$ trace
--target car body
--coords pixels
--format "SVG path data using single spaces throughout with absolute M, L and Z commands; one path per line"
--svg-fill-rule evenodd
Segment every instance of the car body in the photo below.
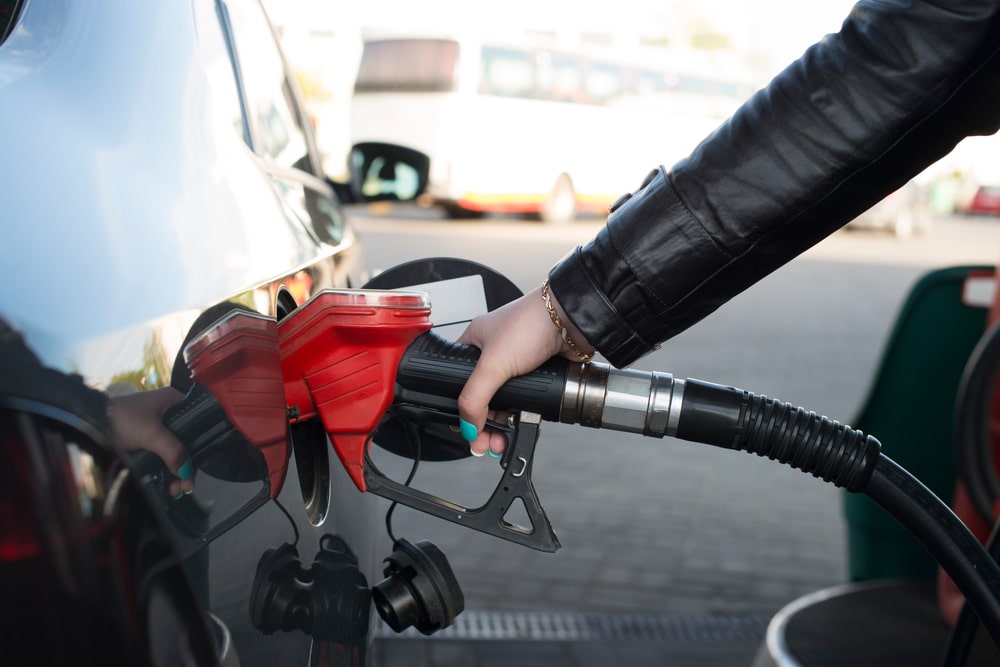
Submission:
M 931 209 L 925 190 L 918 184 L 911 181 L 899 189 L 891 193 L 853 220 L 848 224 L 847 229 L 864 229 L 888 232 L 899 238 L 908 238 L 916 234 L 921 234 L 929 230 L 932 223 Z
M 949 156 L 948 169 L 942 169 L 941 185 L 951 205 L 949 213 L 972 216 L 1000 216 L 1000 163 L 996 160 L 999 136 L 995 135 L 966 137 Z
M 974 183 L 970 183 L 960 192 L 955 202 L 955 212 L 966 215 L 1000 216 L 1000 185 L 990 185 Z
M 231 304 L 274 322 L 322 288 L 360 286 L 366 279 L 361 247 L 324 175 L 298 92 L 258 0 L 29 0 L 0 4 L 0 37 L 4 37 L 4 11 L 11 27 L 0 47 L 0 143 L 5 167 L 0 192 L 4 218 L 0 257 L 0 319 L 26 348 L 21 358 L 110 398 L 172 385 L 183 391 L 191 384 L 181 349 Z M 197 472 L 194 493 L 176 500 L 103 486 L 99 473 L 119 464 L 106 434 L 58 396 L 62 381 L 53 380 L 50 398 L 43 389 L 28 399 L 0 391 L 0 414 L 10 470 L 0 507 L 0 597 L 4 598 L 3 664 L 129 664 L 145 650 L 186 647 L 180 628 L 205 615 L 228 665 L 368 664 L 371 609 L 353 626 L 325 635 L 273 626 L 265 630 L 250 618 L 258 565 L 284 547 L 288 571 L 308 572 L 316 554 L 333 543 L 355 582 L 377 581 L 375 498 L 357 492 L 323 437 L 302 436 L 292 445 L 279 501 L 240 513 L 260 485 L 230 484 Z M 124 538 L 120 533 L 159 526 L 173 545 L 191 522 L 224 527 L 210 543 L 182 552 L 182 574 L 163 579 L 155 567 L 142 570 L 144 539 Z M 165 584 L 165 597 L 142 596 L 126 584 L 147 582 L 146 575 Z M 41 451 L 66 464 L 46 468 L 24 453 Z M 126 651 L 115 648 L 133 630 L 137 637 Z M 161 556 L 162 572 L 177 570 L 170 556 Z M 183 650 L 184 664 L 196 664 L 199 652 Z M 115 578 L 126 565 L 133 576 Z

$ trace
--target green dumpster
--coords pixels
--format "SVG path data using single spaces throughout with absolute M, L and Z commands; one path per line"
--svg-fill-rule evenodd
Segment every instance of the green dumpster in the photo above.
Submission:
M 986 327 L 988 309 L 963 304 L 963 287 L 970 273 L 992 273 L 994 267 L 955 267 L 929 272 L 915 284 L 903 306 L 887 341 L 866 400 L 852 426 L 881 440 L 884 453 L 912 473 L 942 499 L 950 504 L 956 476 L 953 449 L 953 417 L 956 392 L 967 360 Z M 845 493 L 844 506 L 848 532 L 849 577 L 853 581 L 890 578 L 934 578 L 937 564 L 916 540 L 884 511 L 861 494 Z

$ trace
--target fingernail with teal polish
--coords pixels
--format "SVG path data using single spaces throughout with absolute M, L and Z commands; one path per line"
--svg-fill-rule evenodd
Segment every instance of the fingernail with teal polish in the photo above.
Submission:
M 178 470 L 178 478 L 183 481 L 186 481 L 192 478 L 193 472 L 193 466 L 190 460 L 182 465 Z
M 488 454 L 493 458 L 494 458 L 498 459 L 503 457 L 501 453 L 494 452 L 491 448 L 489 451 L 488 449 Z
M 470 442 L 474 441 L 478 435 L 478 429 L 472 424 L 460 418 L 460 429 L 462 437 L 467 441 Z
M 174 499 L 172 500 L 178 500 L 184 497 L 185 493 L 182 491 L 172 498 Z

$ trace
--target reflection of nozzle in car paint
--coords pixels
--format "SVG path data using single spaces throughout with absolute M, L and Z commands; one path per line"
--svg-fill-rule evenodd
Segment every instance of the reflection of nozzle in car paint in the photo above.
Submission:
M 163 418 L 164 425 L 184 444 L 190 460 L 198 471 L 226 482 L 259 484 L 259 491 L 238 509 L 206 529 L 173 520 L 180 553 L 184 556 L 190 555 L 240 522 L 269 500 L 276 498 L 284 483 L 290 451 L 288 420 L 280 369 L 276 320 L 229 303 L 229 312 L 204 329 L 184 347 L 184 360 L 190 370 L 192 385 L 184 399 L 166 411 Z M 164 514 L 173 508 L 166 501 L 166 487 L 172 478 L 160 458 L 149 452 L 142 452 L 133 457 L 131 469 L 136 478 L 153 491 L 149 495 L 157 510 Z
M 266 551 L 259 561 L 251 597 L 251 619 L 254 627 L 265 634 L 300 630 L 321 641 L 348 644 L 367 635 L 372 599 L 384 621 L 397 633 L 411 626 L 428 635 L 451 625 L 464 607 L 464 597 L 446 558 L 437 546 L 426 540 L 414 544 L 400 539 L 392 555 L 386 558 L 385 580 L 370 590 L 356 558 L 344 540 L 336 535 L 325 535 L 321 541 L 320 550 L 312 564 L 307 567 L 302 563 L 294 546 L 289 544 Z
M 274 319 L 234 306 L 233 310 L 212 324 L 185 346 L 184 357 L 194 383 L 186 399 L 167 411 L 164 422 L 186 446 L 197 467 L 212 476 L 225 481 L 248 482 L 269 479 L 272 499 L 280 491 L 286 472 L 290 447 L 287 437 L 287 413 L 281 376 L 276 323 Z
M 319 640 L 341 644 L 353 643 L 367 636 L 371 596 L 365 577 L 359 570 L 356 557 L 342 538 L 326 534 L 321 541 L 320 550 L 312 564 L 307 567 L 303 565 L 294 546 L 289 543 L 266 551 L 259 561 L 250 599 L 251 622 L 263 634 L 271 634 L 279 630 L 287 632 L 300 630 Z
M 288 426 L 277 341 L 277 325 L 273 319 L 234 305 L 233 309 L 194 338 L 184 347 L 184 359 L 190 370 L 191 386 L 184 399 L 166 410 L 163 423 L 184 445 L 190 459 L 198 470 L 223 481 L 242 483 L 266 481 L 271 499 L 277 496 L 286 475 L 290 446 L 287 436 Z M 135 457 L 133 469 L 139 479 L 151 484 L 166 475 L 163 465 L 153 454 L 144 453 Z

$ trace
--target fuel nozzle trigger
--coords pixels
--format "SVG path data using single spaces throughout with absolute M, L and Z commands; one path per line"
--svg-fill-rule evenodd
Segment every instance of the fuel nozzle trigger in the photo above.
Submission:
M 514 414 L 510 425 L 489 424 L 507 433 L 509 442 L 500 462 L 503 473 L 488 501 L 479 508 L 469 508 L 400 483 L 385 476 L 366 453 L 364 464 L 364 475 L 368 491 L 412 508 L 475 530 L 541 551 L 554 552 L 561 546 L 539 501 L 531 479 L 533 456 L 540 432 L 541 415 L 524 411 Z M 509 519 L 508 515 L 519 499 L 530 525 L 521 525 Z

